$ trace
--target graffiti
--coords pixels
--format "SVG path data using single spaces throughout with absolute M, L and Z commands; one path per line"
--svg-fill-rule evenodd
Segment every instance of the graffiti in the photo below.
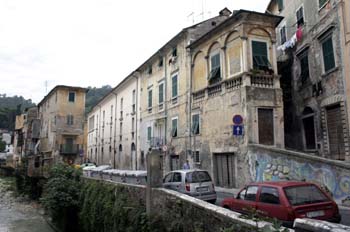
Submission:
M 340 203 L 345 201 L 350 198 L 350 171 L 343 169 L 337 169 L 333 166 L 319 162 L 307 162 L 309 161 L 302 162 L 280 154 L 273 155 L 262 152 L 263 153 L 249 152 L 248 154 L 250 175 L 253 181 L 272 181 L 287 180 L 308 181 L 319 184 L 321 186 L 331 193 L 335 200 Z

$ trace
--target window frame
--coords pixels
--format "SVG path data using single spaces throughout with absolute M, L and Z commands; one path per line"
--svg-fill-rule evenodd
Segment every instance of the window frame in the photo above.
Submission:
M 280 41 L 281 45 L 285 43 L 287 40 L 287 32 L 286 23 L 284 22 L 281 26 L 280 30 L 279 31 L 280 37 Z M 282 31 L 284 30 L 284 40 L 282 36 Z
M 284 8 L 284 4 L 283 0 L 277 0 L 277 4 L 279 12 L 281 12 Z
M 179 91 L 179 78 L 178 73 L 176 73 L 171 76 L 171 95 L 172 103 L 174 104 L 178 103 L 177 102 Z M 174 93 L 174 80 L 176 76 L 176 96 Z
M 260 190 L 258 202 L 260 203 L 272 205 L 281 205 L 281 202 L 279 190 L 278 188 L 270 186 L 261 186 L 261 189 Z M 261 196 L 262 198 L 263 190 L 265 189 L 272 189 L 276 191 L 278 200 L 278 203 L 268 202 L 265 200 L 266 201 L 262 201 Z
M 147 91 L 147 107 L 150 112 L 153 106 L 153 92 L 152 88 L 149 88 Z
M 319 40 L 321 48 L 322 57 L 323 69 L 323 74 L 326 74 L 332 71 L 333 70 L 337 67 L 336 62 L 335 49 L 333 41 L 333 34 L 334 33 L 330 32 Z M 327 41 L 331 41 L 332 48 L 333 66 L 330 68 L 326 70 L 325 54 L 324 49 L 324 45 Z M 329 55 L 328 53 L 327 55 Z
M 321 6 L 320 1 L 324 1 L 322 0 L 318 0 L 318 2 L 319 10 L 323 9 L 329 2 L 329 0 L 325 0 L 325 1 Z
M 162 82 L 159 82 L 158 87 L 158 102 L 159 110 L 163 110 L 164 109 L 163 105 L 164 107 L 165 90 L 164 92 L 165 88 L 165 84 L 163 80 Z M 160 89 L 161 90 L 162 89 L 162 95 L 161 93 Z M 161 99 L 161 95 L 162 97 L 162 101 L 160 101 Z M 162 85 L 162 88 L 161 87 Z
M 191 119 L 192 126 L 191 127 L 191 133 L 194 135 L 200 135 L 201 130 L 200 129 L 201 126 L 200 113 L 193 113 Z M 196 132 L 195 133 L 194 126 L 194 117 L 197 116 L 198 116 L 198 123 Z
M 171 120 L 171 137 L 173 138 L 177 138 L 179 133 L 178 134 L 179 129 L 178 122 L 178 117 L 173 117 Z M 176 132 L 173 130 L 175 129 L 174 126 L 174 122 L 176 119 Z
M 152 139 L 152 126 L 148 126 L 147 129 L 147 140 L 149 143 Z
M 216 50 L 212 52 L 209 57 L 209 65 L 210 69 L 208 79 L 209 82 L 213 80 L 223 79 L 222 78 L 222 62 L 220 50 Z M 214 57 L 218 57 L 219 59 L 219 64 L 217 66 L 213 67 L 213 59 Z
M 296 19 L 296 23 L 297 29 L 299 26 L 303 26 L 305 23 L 305 11 L 304 6 L 302 3 L 297 9 L 295 12 Z M 298 19 L 298 11 L 299 13 L 301 8 L 302 10 L 302 18 Z M 299 25 L 299 20 L 302 19 L 302 23 L 300 24 Z
M 74 91 L 69 91 L 68 94 L 68 102 L 73 103 L 75 102 L 76 98 L 76 92 Z M 73 100 L 71 100 L 71 94 L 73 94 L 72 97 L 73 95 Z
M 272 66 L 269 59 L 270 57 L 270 52 L 269 45 L 270 45 L 268 41 L 263 39 L 255 38 L 250 40 L 251 52 L 251 68 L 254 69 L 255 69 L 254 64 L 254 58 L 253 43 L 256 42 L 261 43 L 265 43 L 266 45 L 266 58 L 268 63 L 266 64 L 268 65 L 263 67 L 272 68 Z M 257 69 L 260 70 L 262 69 Z
M 303 86 L 307 81 L 309 78 L 310 80 L 310 72 L 309 55 L 309 49 L 308 47 L 304 49 L 297 54 L 298 59 L 299 59 L 301 71 L 300 75 L 300 79 Z M 305 78 L 303 75 L 303 65 L 302 60 L 306 58 L 307 60 L 307 75 Z

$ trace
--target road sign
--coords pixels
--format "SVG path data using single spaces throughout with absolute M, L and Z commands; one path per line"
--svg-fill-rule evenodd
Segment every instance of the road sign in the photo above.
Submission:
M 166 152 L 167 150 L 167 146 L 165 145 L 164 144 L 162 148 L 163 152 Z
M 238 136 L 242 136 L 244 132 L 244 126 L 242 125 L 234 125 L 233 128 L 233 135 Z
M 233 119 L 233 122 L 234 124 L 239 125 L 243 123 L 243 117 L 240 115 L 234 115 L 232 121 Z

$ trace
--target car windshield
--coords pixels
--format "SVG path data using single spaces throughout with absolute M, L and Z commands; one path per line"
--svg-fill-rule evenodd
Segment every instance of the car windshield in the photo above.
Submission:
M 190 172 L 186 174 L 186 182 L 189 183 L 193 183 L 206 182 L 210 182 L 211 180 L 211 178 L 207 171 L 196 171 L 194 172 Z
M 329 201 L 328 197 L 317 188 L 317 187 L 313 185 L 309 185 L 307 186 L 296 186 L 284 188 L 284 190 L 289 201 L 293 206 L 308 204 L 323 202 Z

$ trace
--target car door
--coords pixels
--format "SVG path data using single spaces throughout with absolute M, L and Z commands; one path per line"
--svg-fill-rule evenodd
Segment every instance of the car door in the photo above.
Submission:
M 172 182 L 171 185 L 171 189 L 175 190 L 176 191 L 183 192 L 181 188 L 182 184 L 182 174 L 179 172 L 173 172 Z
M 258 189 L 258 186 L 252 185 L 253 186 L 248 186 L 239 192 L 235 200 L 232 202 L 231 209 L 238 212 L 245 213 L 246 213 L 253 209 L 256 209 L 256 201 Z
M 288 216 L 287 217 L 287 212 L 288 212 L 286 208 L 283 204 L 280 198 L 279 190 L 276 187 L 262 186 L 259 195 L 257 204 L 257 208 L 258 210 L 263 212 L 264 216 L 270 217 L 272 218 L 276 218 L 280 220 L 287 220 Z
M 163 187 L 166 188 L 171 189 L 172 179 L 173 173 L 168 173 L 163 179 Z

